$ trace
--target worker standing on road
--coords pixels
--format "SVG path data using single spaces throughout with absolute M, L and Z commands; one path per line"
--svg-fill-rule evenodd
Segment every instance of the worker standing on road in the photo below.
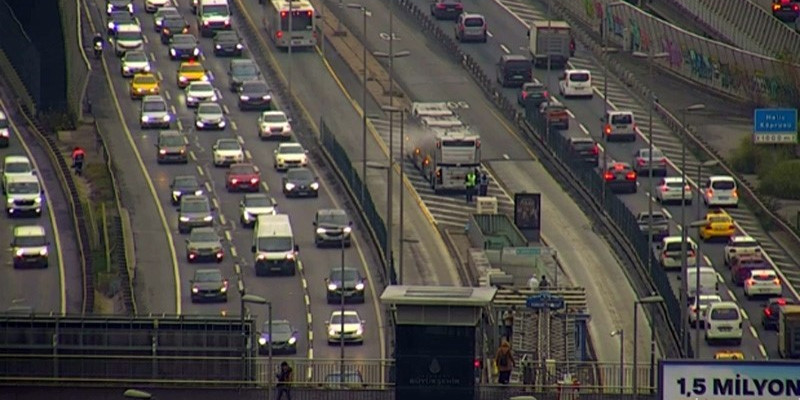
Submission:
M 509 384 L 511 373 L 514 367 L 515 363 L 509 342 L 503 338 L 494 360 L 498 373 L 498 384 Z
M 280 371 L 276 376 L 278 381 L 276 386 L 277 386 L 276 400 L 282 400 L 284 392 L 289 400 L 291 400 L 290 383 L 292 379 L 293 370 L 286 361 L 283 361 L 280 366 Z
M 477 178 L 475 172 L 471 171 L 466 174 L 465 178 L 466 200 L 467 203 L 471 203 L 473 199 Z
M 483 171 L 480 175 L 479 186 L 479 196 L 487 196 L 488 190 L 489 180 L 488 175 L 484 172 Z

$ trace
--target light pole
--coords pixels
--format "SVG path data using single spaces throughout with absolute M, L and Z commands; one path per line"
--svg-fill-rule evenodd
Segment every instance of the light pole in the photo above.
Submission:
M 633 382 L 632 380 L 633 397 L 635 400 L 638 396 L 638 306 L 641 304 L 646 304 L 663 303 L 664 299 L 660 296 L 653 295 L 651 296 L 641 298 L 634 301 L 633 328 Z M 653 330 L 654 326 L 651 326 L 651 330 Z
M 340 295 L 340 308 L 341 314 L 340 318 L 341 322 L 340 331 L 340 373 L 342 377 L 344 377 L 345 343 L 345 323 L 344 318 L 346 302 L 345 301 L 345 239 L 344 232 L 342 232 L 340 268 L 340 281 L 339 285 Z M 353 225 L 350 221 L 349 226 Z M 352 230 L 351 232 L 351 241 L 352 239 Z
M 397 284 L 403 285 L 404 267 L 404 196 L 404 164 L 403 160 L 404 154 L 404 146 L 405 138 L 404 134 L 405 110 L 392 106 L 384 106 L 380 108 L 385 112 L 389 113 L 391 119 L 394 119 L 395 114 L 399 113 L 400 115 L 400 163 L 400 174 L 399 183 L 400 187 L 399 200 L 399 258 L 399 268 L 397 280 Z
M 271 385 L 272 361 L 272 304 L 262 297 L 250 294 L 246 294 L 242 290 L 240 305 L 241 305 L 240 314 L 240 320 L 242 332 L 243 345 L 242 352 L 242 362 L 244 375 L 243 379 L 247 378 L 247 365 L 248 336 L 245 329 L 245 324 L 246 304 L 267 304 L 269 312 L 268 329 L 270 337 L 268 350 L 269 354 L 268 367 L 269 371 L 268 378 Z
M 620 371 L 619 373 L 620 397 L 622 397 L 624 390 L 624 332 L 621 328 L 616 330 L 610 333 L 611 337 L 619 336 L 620 352 Z
M 653 162 L 653 152 L 654 148 L 653 139 L 653 114 L 655 106 L 658 100 L 654 92 L 651 91 L 651 102 L 648 114 L 648 164 L 649 168 L 648 173 L 647 189 L 648 197 L 648 248 L 652 247 L 653 235 L 652 217 L 653 211 L 653 192 L 652 188 L 653 184 L 652 168 Z M 639 58 L 646 58 L 648 61 L 649 76 L 651 88 L 655 86 L 654 69 L 653 70 L 655 59 L 666 58 L 670 54 L 665 52 L 655 53 L 651 45 L 649 53 L 638 52 L 634 52 L 633 56 Z M 652 256 L 647 258 L 647 269 L 649 272 L 652 268 Z
M 392 271 L 394 267 L 392 245 L 393 205 L 393 185 L 392 172 L 394 156 L 394 141 L 393 122 L 394 118 L 390 118 L 389 131 L 389 151 L 388 158 L 389 160 L 387 174 L 387 204 L 386 227 L 386 237 L 385 254 L 387 258 L 387 264 Z M 390 53 L 376 51 L 372 54 L 378 58 L 388 58 L 390 63 L 390 107 L 393 106 L 393 99 L 394 95 L 393 90 L 393 60 L 396 58 L 409 57 L 410 51 L 402 51 L 394 53 L 391 43 L 395 40 L 393 32 L 390 32 Z
M 696 272 L 694 302 L 698 302 L 701 291 L 700 286 L 701 281 L 700 276 L 701 260 L 703 259 L 702 248 L 703 239 L 699 238 L 697 245 L 697 251 L 695 263 Z M 700 334 L 698 330 L 695 330 L 695 336 L 694 359 L 700 359 Z M 706 225 L 707 221 L 698 219 L 688 225 L 692 228 L 700 228 Z M 688 279 L 688 273 L 684 278 L 684 279 Z M 689 285 L 688 281 L 685 285 Z M 698 305 L 698 311 L 699 309 L 699 303 Z
M 362 181 L 361 200 L 362 208 L 365 201 L 366 189 L 367 135 L 367 81 L 368 77 L 367 70 L 367 23 L 368 17 L 372 15 L 370 11 L 362 4 L 352 3 L 347 5 L 348 8 L 360 10 L 363 16 L 362 47 L 362 105 L 361 103 L 362 111 Z
M 155 397 L 150 393 L 145 391 L 134 389 L 128 389 L 123 392 L 123 396 L 127 398 L 145 400 L 154 399 Z
M 681 109 L 682 118 L 681 125 L 683 130 L 681 156 L 681 171 L 682 183 L 681 192 L 682 196 L 681 219 L 681 276 L 686 276 L 688 259 L 687 250 L 686 201 L 686 187 L 687 183 L 686 166 L 687 131 L 686 122 L 686 114 L 706 109 L 705 104 L 694 104 Z M 681 302 L 681 323 L 682 347 L 686 355 L 688 355 L 689 346 L 688 337 L 687 307 L 688 303 L 688 289 L 686 279 L 682 279 Z

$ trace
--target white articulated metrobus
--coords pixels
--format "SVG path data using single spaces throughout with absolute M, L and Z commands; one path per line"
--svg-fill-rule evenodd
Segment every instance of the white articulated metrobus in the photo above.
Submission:
M 317 15 L 316 11 L 312 5 L 308 0 L 271 0 L 267 8 L 267 13 L 265 22 L 266 30 L 278 48 L 291 48 L 310 47 L 315 46 L 317 42 L 316 21 Z

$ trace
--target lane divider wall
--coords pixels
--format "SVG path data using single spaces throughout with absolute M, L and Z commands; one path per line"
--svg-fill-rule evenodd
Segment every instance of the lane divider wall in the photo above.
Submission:
M 639 231 L 634 217 L 614 195 L 597 182 L 600 178 L 594 173 L 576 164 L 568 162 L 565 139 L 559 134 L 544 135 L 544 128 L 530 124 L 518 110 L 515 103 L 502 93 L 491 76 L 485 72 L 478 61 L 463 51 L 455 40 L 430 18 L 427 12 L 416 5 L 410 0 L 395 0 L 401 8 L 420 24 L 422 31 L 434 37 L 454 60 L 470 73 L 489 100 L 493 102 L 503 116 L 513 123 L 522 132 L 525 139 L 539 155 L 539 161 L 553 174 L 566 190 L 580 197 L 585 205 L 592 210 L 586 214 L 599 216 L 600 223 L 610 236 L 610 244 L 615 247 L 626 264 L 632 266 L 634 290 L 640 295 L 649 295 L 655 290 L 659 291 L 665 299 L 665 304 L 651 308 L 657 310 L 652 316 L 652 321 L 658 332 L 668 332 L 668 336 L 658 335 L 666 358 L 679 356 L 679 336 L 674 326 L 680 326 L 680 306 L 665 276 L 661 279 L 651 279 L 651 274 L 660 272 L 663 276 L 664 271 L 657 268 L 647 272 L 642 255 L 654 256 L 649 253 L 649 246 L 632 240 L 625 234 L 627 225 L 633 225 Z

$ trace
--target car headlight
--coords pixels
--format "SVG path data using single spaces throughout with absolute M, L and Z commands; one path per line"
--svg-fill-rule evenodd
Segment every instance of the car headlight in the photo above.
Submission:
M 359 282 L 360 283 L 356 284 L 355 289 L 359 291 L 363 290 L 365 286 L 363 283 Z
M 201 120 L 197 120 L 199 121 L 196 121 L 196 125 L 198 128 L 202 128 L 204 125 L 204 124 Z
M 24 250 L 20 248 L 16 250 L 15 255 L 18 257 L 22 257 L 24 254 Z
M 213 217 L 209 215 L 209 216 L 204 217 L 203 220 L 206 222 L 208 222 L 213 220 Z
M 126 65 L 124 65 L 123 68 L 124 71 L 130 71 L 130 67 Z
M 150 117 L 146 115 L 145 115 L 141 117 L 141 121 L 144 122 L 148 122 L 150 119 Z
M 199 189 L 195 191 L 195 195 L 199 196 L 203 194 L 204 193 L 202 189 Z
M 221 119 L 218 124 L 219 127 L 224 127 L 226 124 L 225 120 L 223 119 Z
M 337 333 L 336 330 L 331 328 L 332 329 L 329 329 L 328 333 L 330 336 L 334 336 L 338 334 Z
M 285 185 L 285 189 L 288 190 L 292 190 L 294 189 L 296 185 L 292 183 L 286 183 Z
M 192 287 L 192 292 L 196 294 L 197 293 L 199 292 L 199 288 L 197 287 Z
M 266 255 L 264 254 L 258 254 L 256 258 L 258 259 L 256 260 L 264 260 L 266 259 Z
M 187 102 L 192 102 L 198 100 L 195 97 L 191 96 L 187 96 Z
M 188 222 L 190 220 L 189 217 L 182 216 L 179 218 L 181 222 Z
M 42 202 L 42 198 L 40 197 L 36 197 L 34 200 L 34 201 L 36 204 L 40 204 Z
M 316 229 L 316 233 L 318 234 L 322 234 L 326 232 L 326 230 L 327 229 L 323 228 L 320 227 Z
M 243 45 L 241 44 L 236 44 L 236 49 L 240 50 L 243 49 Z
M 179 76 L 179 81 L 184 82 L 188 81 L 186 80 L 188 79 L 184 76 Z
M 110 4 L 107 4 L 107 12 L 110 13 L 112 12 L 113 8 L 112 4 L 108 3 Z
M 227 285 L 223 285 L 220 289 L 221 294 L 222 293 L 226 293 L 228 288 Z
M 351 233 L 352 229 L 350 226 L 348 226 L 343 228 L 344 233 Z
M 292 252 L 290 252 L 286 254 L 285 257 L 287 260 L 291 260 L 295 258 L 295 254 Z
M 265 100 L 269 100 L 271 99 L 271 95 L 265 95 L 261 97 L 263 98 L 261 99 Z
M 134 13 L 134 7 L 132 3 L 129 3 L 127 6 L 129 12 L 132 14 Z
M 248 220 L 248 221 L 253 219 L 252 214 L 249 212 L 245 210 L 243 213 L 243 219 Z
M 319 188 L 319 183 L 315 182 L 314 182 L 310 184 L 310 187 L 315 190 L 318 190 Z
M 241 97 L 240 95 L 240 100 L 244 101 L 248 101 L 250 99 L 249 96 L 242 95 Z
M 211 101 L 217 101 L 218 99 L 217 95 L 215 94 L 213 94 L 210 98 Z
M 264 345 L 266 345 L 267 341 L 265 338 L 261 337 L 258 339 L 258 343 L 263 346 Z
M 169 49 L 171 55 L 174 56 L 176 55 L 176 50 L 171 48 L 170 51 Z
M 218 44 L 214 46 L 216 47 L 215 48 L 218 50 L 222 48 L 222 46 Z
M 204 74 L 204 75 L 201 76 L 200 80 L 205 82 L 210 80 L 208 76 Z
M 162 118 L 163 121 L 165 122 L 169 122 L 171 118 L 170 115 L 164 115 Z
M 9 197 L 8 199 L 7 197 L 7 204 L 12 204 L 14 203 L 14 199 Z
M 333 291 L 337 290 L 338 286 L 336 284 L 332 283 L 328 285 L 328 289 L 329 291 Z
M 200 52 L 198 48 L 195 48 L 193 51 L 193 53 L 195 56 L 199 55 L 199 51 Z
M 108 29 L 114 29 L 114 24 L 113 22 L 109 22 L 108 25 Z
M 359 326 L 356 330 L 356 334 L 358 335 L 362 335 L 363 333 L 363 327 Z
M 181 192 L 179 191 L 173 191 L 172 194 L 174 198 L 177 198 L 181 196 Z
M 151 66 L 148 64 L 143 67 L 143 70 L 146 72 L 150 72 L 151 70 Z
M 297 340 L 296 337 L 290 337 L 288 341 L 288 344 L 291 345 L 295 344 Z

